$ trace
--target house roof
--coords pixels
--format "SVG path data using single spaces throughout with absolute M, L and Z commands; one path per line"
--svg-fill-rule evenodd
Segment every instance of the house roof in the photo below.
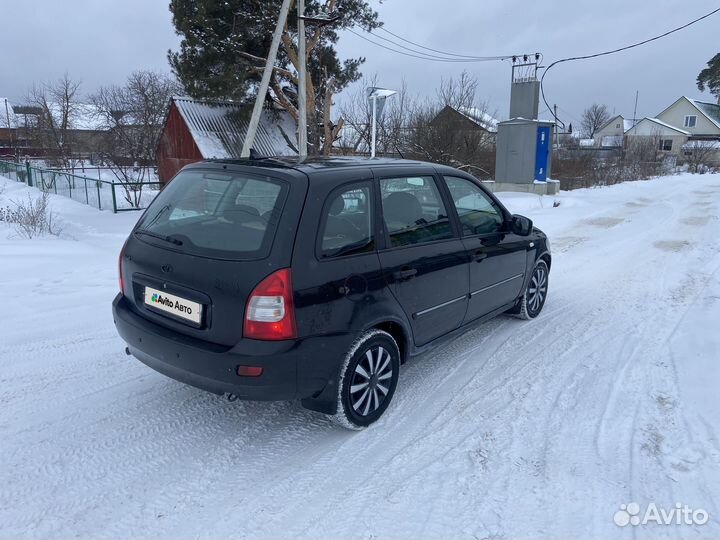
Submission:
M 249 122 L 249 116 L 243 114 L 247 109 L 239 103 L 195 100 L 187 97 L 175 97 L 171 100 L 177 107 L 203 157 L 207 159 L 239 159 Z M 290 114 L 285 111 L 270 110 L 264 109 L 257 130 L 253 148 L 258 153 L 265 156 L 297 155 L 296 138 L 297 124 Z
M 499 120 L 487 113 L 484 109 L 473 107 L 461 107 L 456 109 L 452 108 L 482 128 L 490 132 L 496 133 Z
M 714 103 L 704 102 L 685 97 L 686 99 L 705 115 L 714 125 L 720 128 L 720 105 Z
M 664 122 L 656 118 L 645 117 L 633 126 L 634 127 L 627 131 L 631 131 L 641 124 L 642 122 L 647 121 L 652 122 L 666 128 L 677 132 L 681 134 L 689 136 L 691 134 L 687 131 L 683 130 L 671 125 Z

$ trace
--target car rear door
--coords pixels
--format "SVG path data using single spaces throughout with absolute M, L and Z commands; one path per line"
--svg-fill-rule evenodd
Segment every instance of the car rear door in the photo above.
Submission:
M 521 292 L 527 265 L 528 240 L 511 232 L 508 226 L 510 215 L 475 179 L 460 174 L 456 176 L 445 174 L 443 178 L 462 229 L 463 241 L 470 260 L 470 297 L 465 321 L 469 322 L 508 304 L 517 298 Z
M 469 261 L 465 247 L 450 219 L 438 180 L 432 168 L 419 166 L 415 168 L 378 168 L 373 170 L 379 195 L 379 210 L 382 217 L 383 244 L 379 252 L 380 261 L 387 283 L 411 324 L 415 344 L 422 345 L 462 325 L 468 303 L 469 283 Z

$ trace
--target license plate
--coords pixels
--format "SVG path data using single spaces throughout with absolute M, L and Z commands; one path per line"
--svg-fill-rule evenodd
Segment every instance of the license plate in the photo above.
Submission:
M 202 317 L 202 304 L 188 300 L 184 298 L 161 291 L 150 287 L 146 287 L 144 300 L 146 305 L 158 310 L 171 314 L 199 325 Z

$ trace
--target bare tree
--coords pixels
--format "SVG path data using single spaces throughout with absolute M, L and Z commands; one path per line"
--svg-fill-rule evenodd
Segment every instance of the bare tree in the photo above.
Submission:
M 400 155 L 464 168 L 485 177 L 492 176 L 494 165 L 494 118 L 488 112 L 488 105 L 475 99 L 478 82 L 465 71 L 458 78 L 442 79 L 433 99 L 422 100 L 410 94 L 404 82 L 396 95 L 387 100 L 382 115 L 377 118 L 377 154 Z M 367 96 L 369 87 L 377 86 L 377 77 L 369 77 L 344 101 L 341 111 L 346 125 L 340 145 L 347 153 L 367 153 L 370 148 L 372 108 Z M 453 110 L 444 113 L 446 106 Z
M 386 100 L 382 113 L 377 118 L 377 135 L 376 148 L 378 154 L 402 154 L 407 145 L 408 136 L 417 106 L 417 101 L 408 91 L 407 85 L 404 80 L 397 94 Z M 369 89 L 378 85 L 377 76 L 362 79 L 362 84 L 357 86 L 355 90 L 343 103 L 341 110 L 345 128 L 342 132 L 340 141 L 342 150 L 349 153 L 368 153 L 371 143 L 372 105 L 368 98 Z
M 585 137 L 592 139 L 597 131 L 607 123 L 610 119 L 610 114 L 606 105 L 599 104 L 594 104 L 583 111 L 581 118 L 581 128 Z
M 31 129 L 31 136 L 43 147 L 55 154 L 62 167 L 67 168 L 71 166 L 73 140 L 72 133 L 77 118 L 79 106 L 78 100 L 81 83 L 73 79 L 67 73 L 55 82 L 43 83 L 33 86 L 27 97 L 28 103 L 39 110 L 37 125 Z
M 478 85 L 478 80 L 466 71 L 463 71 L 458 78 L 441 79 L 440 87 L 437 91 L 437 101 L 443 106 L 449 106 L 457 110 L 476 108 L 476 96 Z
M 689 167 L 690 173 L 701 173 L 706 171 L 714 163 L 720 162 L 720 142 L 712 140 L 693 140 L 686 143 L 683 147 L 685 154 L 685 160 Z
M 450 165 L 467 170 L 482 177 L 491 177 L 494 173 L 495 147 L 495 135 L 496 127 L 493 115 L 489 113 L 487 103 L 478 101 L 476 96 L 478 85 L 477 79 L 464 72 L 458 78 L 443 79 L 436 93 L 436 99 L 414 108 L 410 135 L 412 152 L 419 158 Z
M 143 183 L 149 178 L 148 166 L 155 165 L 156 159 L 156 146 L 170 99 L 179 89 L 177 82 L 166 75 L 150 71 L 138 71 L 131 74 L 123 86 L 112 86 L 102 87 L 89 98 L 95 108 L 100 122 L 107 130 L 100 144 L 101 156 L 116 178 L 123 186 L 125 199 L 132 207 L 139 207 L 141 200 Z

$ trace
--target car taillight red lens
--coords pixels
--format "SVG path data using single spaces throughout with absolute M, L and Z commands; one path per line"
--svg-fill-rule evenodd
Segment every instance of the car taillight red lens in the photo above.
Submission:
M 120 254 L 118 260 L 119 285 L 120 290 L 121 294 L 125 295 L 125 291 L 123 273 L 123 266 L 124 248 Z
M 243 333 L 246 338 L 262 340 L 283 340 L 295 338 L 297 334 L 294 311 L 292 286 L 290 269 L 283 269 L 275 272 L 266 278 L 256 286 L 249 298 L 246 307 Z
M 128 241 L 126 240 L 121 249 L 118 259 L 118 272 L 119 286 L 121 294 L 125 295 L 125 287 L 123 273 L 123 261 L 125 254 L 126 248 Z

